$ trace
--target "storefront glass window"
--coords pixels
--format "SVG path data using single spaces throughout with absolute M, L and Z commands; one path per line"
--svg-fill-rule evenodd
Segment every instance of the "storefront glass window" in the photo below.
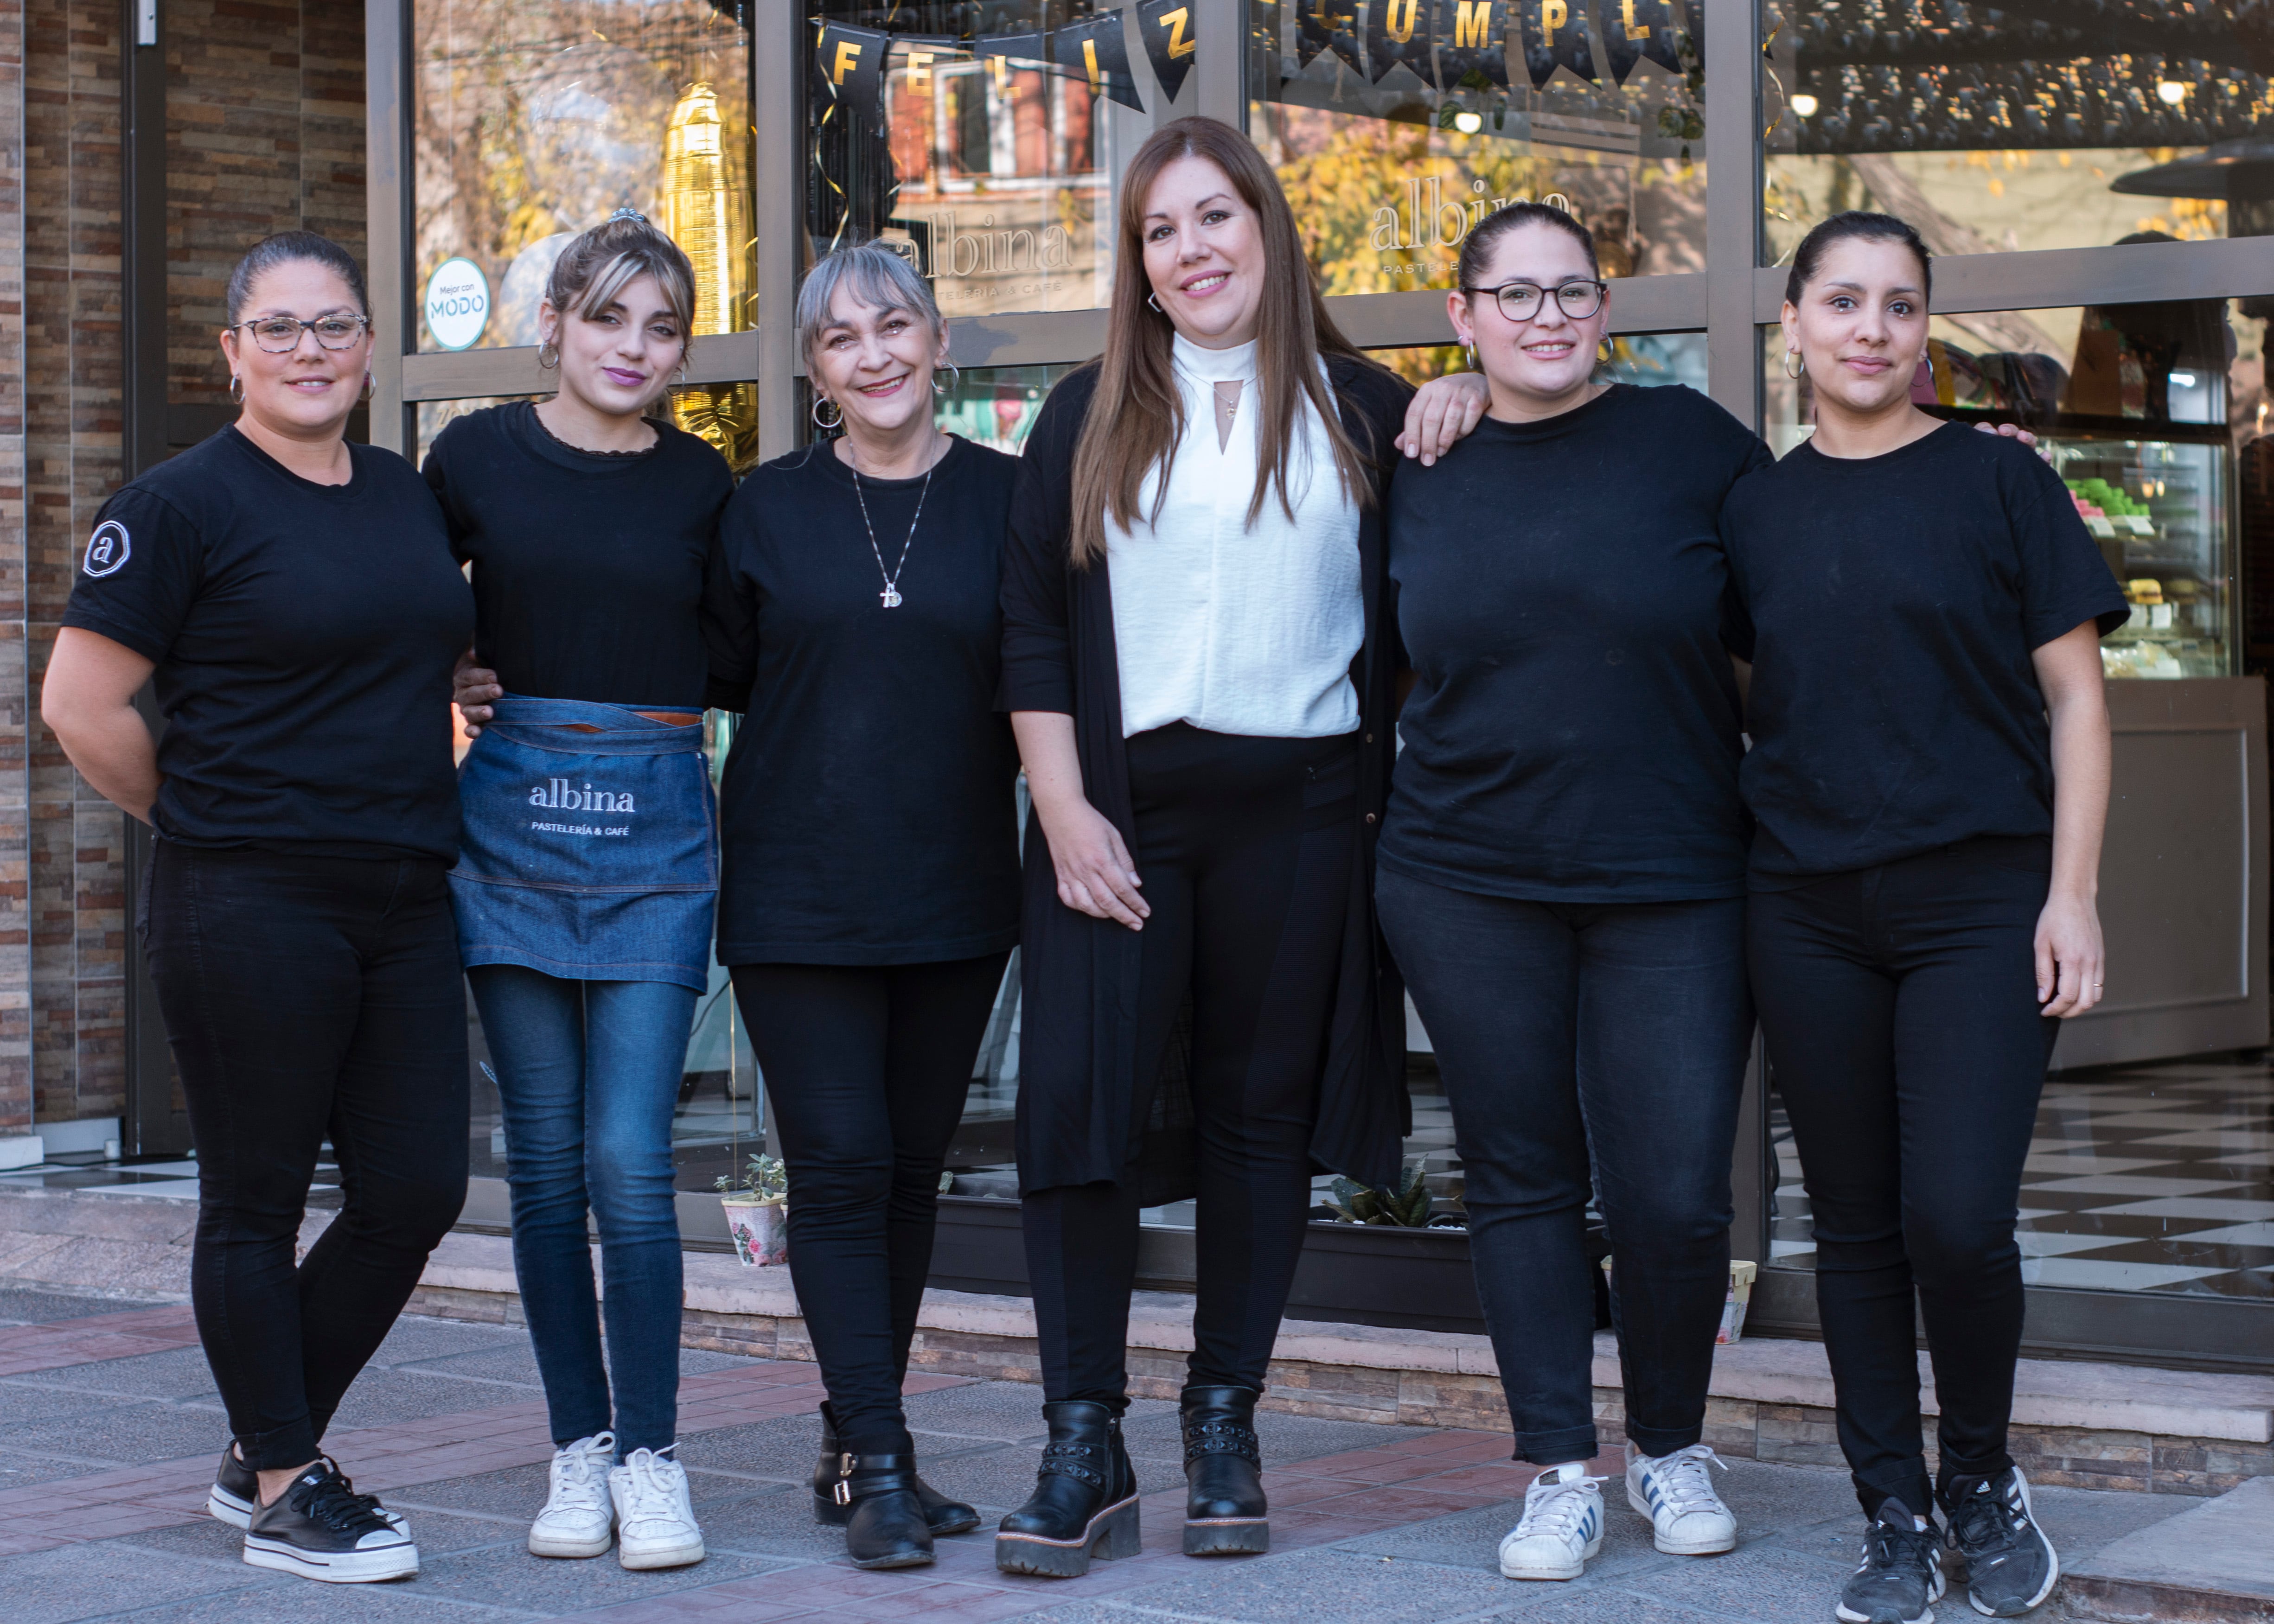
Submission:
M 1608 276 L 1702 271 L 1705 261 L 1705 154 L 1698 0 L 1449 0 L 1437 4 L 1388 0 L 1248 0 L 1250 133 L 1280 174 L 1325 292 L 1332 296 L 1450 287 L 1460 241 L 1492 209 L 1517 199 L 1558 203 L 1591 229 Z
M 1999 6 L 1910 0 L 1764 0 L 1761 122 L 1766 130 L 1764 257 L 1782 263 L 1809 228 L 1836 211 L 1861 207 L 1895 214 L 1915 223 L 1938 254 L 2071 248 L 2127 241 L 2262 235 L 2274 229 L 2274 143 L 2263 135 L 2274 113 L 2274 56 L 2234 6 L 2161 0 L 2002 0 Z
M 2210 299 L 1934 317 L 1929 362 L 1919 369 L 1912 395 L 1925 410 L 1959 421 L 2017 423 L 2037 433 L 2134 606 L 2129 623 L 2103 639 L 2104 665 L 2110 678 L 2219 677 L 2237 673 L 2237 473 L 2262 466 L 2263 302 Z M 1808 380 L 1787 378 L 1781 330 L 1765 328 L 1766 425 L 1771 446 L 1781 455 L 1811 432 L 1813 404 Z
M 991 0 L 984 7 L 941 2 L 883 6 L 829 0 L 817 19 L 871 34 L 817 34 L 808 77 L 804 207 L 810 259 L 845 244 L 878 238 L 900 248 L 932 280 L 940 307 L 951 316 L 1093 308 L 1104 303 L 1110 282 L 1111 175 L 1148 129 L 1143 116 L 1098 94 L 1084 73 L 1050 68 L 1057 31 L 1094 14 L 1087 0 Z M 864 74 L 862 51 L 884 50 L 881 74 Z M 992 54 L 987 42 L 1019 39 L 1016 55 Z

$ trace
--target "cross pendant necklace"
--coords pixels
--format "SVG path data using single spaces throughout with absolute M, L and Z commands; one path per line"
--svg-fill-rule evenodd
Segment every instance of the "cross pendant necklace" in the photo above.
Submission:
M 880 596 L 881 605 L 887 610 L 900 607 L 904 601 L 896 583 L 906 567 L 931 477 L 937 465 L 937 460 L 926 470 L 918 501 L 895 567 L 886 571 L 865 500 L 859 468 L 849 463 L 862 515 L 884 584 Z

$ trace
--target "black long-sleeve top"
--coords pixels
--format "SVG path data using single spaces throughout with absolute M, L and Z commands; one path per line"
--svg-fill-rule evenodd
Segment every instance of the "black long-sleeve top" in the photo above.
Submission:
M 1190 1195 L 1188 1131 L 1156 1130 L 1132 1156 L 1140 955 L 1136 933 L 1063 906 L 1040 821 L 1030 815 L 1023 855 L 1021 1075 L 1017 1122 L 1018 1167 L 1024 1192 L 1124 1179 L 1135 1161 L 1143 1199 L 1151 1204 Z M 1373 460 L 1373 500 L 1362 508 L 1359 538 L 1366 636 L 1351 673 L 1359 698 L 1361 762 L 1350 898 L 1312 1149 L 1314 1162 L 1370 1183 L 1394 1183 L 1411 1115 L 1404 1086 L 1403 984 L 1380 936 L 1372 902 L 1374 839 L 1387 798 L 1391 766 L 1395 634 L 1383 617 L 1387 574 L 1382 513 L 1409 387 L 1375 365 L 1338 355 L 1327 362 L 1344 429 Z M 1109 568 L 1073 568 L 1070 553 L 1073 458 L 1099 377 L 1095 365 L 1062 380 L 1045 402 L 1025 449 L 1004 566 L 1002 708 L 1071 714 L 1088 799 L 1136 847 L 1126 751 Z M 1155 1099 L 1156 1124 L 1189 1119 Z

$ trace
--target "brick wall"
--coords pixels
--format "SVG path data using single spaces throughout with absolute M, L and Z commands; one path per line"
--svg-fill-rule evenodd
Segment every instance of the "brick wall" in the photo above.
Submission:
M 25 572 L 26 494 L 25 304 L 25 0 L 0 0 L 0 1135 L 29 1124 L 33 1109 L 28 934 L 26 921 Z
M 124 992 L 128 953 L 123 817 L 88 789 L 36 719 L 34 698 L 91 517 L 121 478 L 120 30 L 125 9 L 116 0 L 0 0 L 0 1132 L 24 1123 L 118 1115 L 124 1109 Z M 363 19 L 360 0 L 168 0 L 166 10 L 169 401 L 211 404 L 225 399 L 226 375 L 215 344 L 228 271 L 248 244 L 267 233 L 305 224 L 364 253 Z

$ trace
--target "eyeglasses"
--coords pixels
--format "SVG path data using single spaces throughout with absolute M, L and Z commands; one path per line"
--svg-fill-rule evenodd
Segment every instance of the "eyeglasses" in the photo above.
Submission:
M 1538 315 L 1547 293 L 1552 291 L 1563 315 L 1574 320 L 1593 316 L 1600 307 L 1607 290 L 1606 282 L 1575 278 L 1561 283 L 1551 290 L 1526 281 L 1512 281 L 1495 288 L 1462 288 L 1465 294 L 1494 296 L 1503 316 L 1515 322 L 1529 321 Z
M 237 325 L 251 331 L 260 350 L 272 354 L 288 354 L 297 349 L 303 330 L 312 331 L 320 346 L 328 350 L 343 350 L 353 347 L 372 324 L 365 316 L 334 314 L 307 323 L 290 316 L 274 316 Z

